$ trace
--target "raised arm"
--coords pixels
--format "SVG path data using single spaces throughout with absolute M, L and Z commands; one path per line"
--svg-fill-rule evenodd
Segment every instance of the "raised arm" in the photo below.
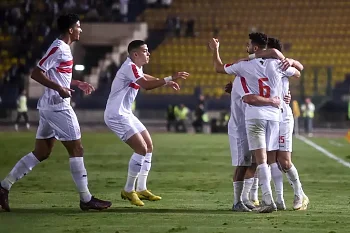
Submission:
M 214 68 L 217 73 L 221 73 L 226 74 L 224 65 L 221 60 L 219 52 L 219 43 L 218 39 L 214 38 L 212 38 L 209 43 L 209 48 L 211 49 L 212 53 L 212 59 L 214 66 Z

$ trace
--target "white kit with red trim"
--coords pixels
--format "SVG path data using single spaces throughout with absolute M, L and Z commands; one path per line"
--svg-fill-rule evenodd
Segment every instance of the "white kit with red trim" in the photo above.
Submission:
M 143 71 L 141 67 L 136 66 L 130 58 L 127 58 L 118 71 L 113 81 L 109 97 L 107 103 L 105 112 L 105 116 L 109 117 L 113 117 L 115 119 L 121 118 L 129 115 L 133 113 L 131 107 L 137 95 L 140 86 L 135 82 L 140 78 L 144 77 Z
M 291 67 L 284 71 L 282 71 L 280 61 L 275 59 L 252 59 L 254 60 L 240 62 L 235 64 L 231 64 L 225 65 L 225 69 L 226 73 L 240 76 L 240 80 L 244 93 L 242 96 L 251 94 L 255 94 L 267 98 L 272 98 L 278 95 L 282 100 L 282 77 L 290 77 L 294 75 L 295 69 Z M 276 121 L 280 121 L 280 109 L 270 106 L 259 106 L 247 105 L 245 113 L 245 120 L 258 119 Z
M 59 84 L 60 86 L 70 88 L 72 78 L 73 58 L 71 51 L 70 46 L 63 41 L 58 39 L 56 39 L 51 45 L 42 59 L 38 62 L 37 66 L 44 71 L 47 77 L 52 81 Z M 44 93 L 38 102 L 37 108 L 41 110 L 45 110 L 58 111 L 67 109 L 71 109 L 70 98 L 62 98 L 57 91 L 45 87 Z

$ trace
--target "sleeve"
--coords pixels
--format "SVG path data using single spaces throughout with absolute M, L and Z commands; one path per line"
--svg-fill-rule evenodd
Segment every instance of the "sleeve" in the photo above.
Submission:
M 315 111 L 315 105 L 314 104 L 310 104 L 309 107 L 311 111 Z
M 50 49 L 49 49 L 42 59 L 38 62 L 37 66 L 42 70 L 46 72 L 50 69 L 56 66 L 61 58 L 61 49 L 60 51 L 59 47 L 54 47 Z
M 130 81 L 135 82 L 141 78 L 145 77 L 144 76 L 142 69 L 138 68 L 135 64 L 131 64 L 128 69 L 127 76 L 128 79 L 130 79 Z
M 224 65 L 224 69 L 227 74 L 230 74 L 239 75 L 238 70 L 240 69 L 241 65 L 240 61 L 239 63 L 230 64 L 226 64 Z
M 236 78 L 233 84 L 233 89 L 240 97 L 244 97 L 244 96 L 252 94 L 252 93 L 249 88 L 247 84 L 246 79 L 243 77 L 236 77 Z
M 283 71 L 283 75 L 286 77 L 290 77 L 294 76 L 295 72 L 296 74 L 296 69 L 294 67 L 290 67 L 285 71 Z

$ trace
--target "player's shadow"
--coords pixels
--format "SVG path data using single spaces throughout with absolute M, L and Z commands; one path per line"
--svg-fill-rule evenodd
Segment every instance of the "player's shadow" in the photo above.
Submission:
M 178 213 L 180 214 L 184 213 L 189 214 L 232 214 L 232 212 L 229 208 L 225 209 L 215 209 L 217 210 L 209 209 L 194 209 L 196 208 L 190 209 L 180 209 L 182 208 L 174 209 L 164 209 L 146 208 L 140 207 L 142 208 L 122 207 L 117 207 L 115 208 L 111 208 L 105 211 L 107 212 L 122 213 L 144 213 L 163 214 L 167 214 L 165 213 L 174 214 Z
M 165 214 L 183 214 L 181 213 L 190 214 L 231 214 L 233 213 L 229 208 L 225 209 L 215 209 L 217 210 L 209 209 L 161 209 L 149 208 L 149 209 L 141 207 L 142 208 L 124 207 L 112 207 L 106 210 L 100 211 L 91 210 L 83 213 L 80 209 L 72 207 L 71 208 L 55 207 L 51 208 L 49 207 L 47 208 L 32 208 L 34 209 L 26 208 L 16 208 L 12 209 L 9 213 L 2 211 L 0 211 L 0 216 L 3 214 L 15 215 L 26 214 L 36 214 L 40 215 L 45 214 L 71 215 L 88 214 L 92 214 L 115 213 L 142 213 Z

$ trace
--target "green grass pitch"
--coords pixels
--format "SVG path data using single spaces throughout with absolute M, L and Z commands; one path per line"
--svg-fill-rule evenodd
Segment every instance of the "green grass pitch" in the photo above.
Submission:
M 252 232 L 257 233 L 288 232 L 292 233 L 313 232 L 331 233 L 350 232 L 350 169 L 325 156 L 296 138 L 294 142 L 293 160 L 298 169 L 304 189 L 311 202 L 308 211 L 292 211 L 292 190 L 286 180 L 284 184 L 285 196 L 288 210 L 269 214 L 245 213 L 234 213 L 230 211 L 232 204 L 232 168 L 227 135 L 153 134 L 154 152 L 148 187 L 155 193 L 164 197 L 160 202 L 146 202 L 144 207 L 135 207 L 120 198 L 120 192 L 125 182 L 128 162 L 132 151 L 111 133 L 83 133 L 83 141 L 85 152 L 85 162 L 88 173 L 91 194 L 113 201 L 113 205 L 109 210 L 98 212 L 94 211 L 82 212 L 79 208 L 79 200 L 69 171 L 68 156 L 62 145 L 57 143 L 50 159 L 40 164 L 29 174 L 12 187 L 10 195 L 10 202 L 12 209 L 11 213 L 0 212 L 0 233 L 7 233 L 131 233 L 135 232 L 150 233 L 189 232 L 212 233 Z M 34 133 L 0 133 L 0 178 L 2 179 L 22 156 L 33 149 Z M 350 161 L 350 144 L 344 139 L 329 139 L 314 138 L 313 141 L 344 160 Z

